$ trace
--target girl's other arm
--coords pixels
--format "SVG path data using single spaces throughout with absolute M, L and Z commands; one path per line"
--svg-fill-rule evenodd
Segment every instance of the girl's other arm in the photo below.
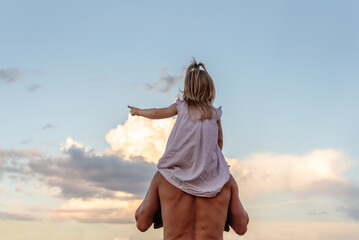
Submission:
M 159 119 L 168 118 L 174 116 L 178 114 L 177 109 L 176 102 L 168 107 L 164 108 L 157 108 L 145 109 L 141 109 L 130 106 L 128 106 L 131 110 L 130 112 L 132 116 L 140 116 L 152 119 Z
M 223 145 L 223 133 L 221 125 L 221 121 L 220 118 L 217 122 L 218 126 L 218 145 L 222 151 Z

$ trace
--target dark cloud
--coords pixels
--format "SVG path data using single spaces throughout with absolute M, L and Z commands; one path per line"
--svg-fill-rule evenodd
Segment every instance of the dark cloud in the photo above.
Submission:
M 340 199 L 345 203 L 344 207 L 338 209 L 338 211 L 343 212 L 356 221 L 359 221 L 359 200 L 358 202 L 359 196 L 359 188 L 355 186 L 351 187 L 353 188 L 348 189 L 337 196 Z
M 15 68 L 9 68 L 5 69 L 0 69 L 0 82 L 8 83 L 12 83 L 18 81 L 20 77 L 20 73 L 19 69 Z
M 148 91 L 153 91 L 151 90 L 157 91 L 163 93 L 167 93 L 172 89 L 181 81 L 183 81 L 185 72 L 185 68 L 183 67 L 181 70 L 181 74 L 177 76 L 175 76 L 168 74 L 168 68 L 165 68 L 161 70 L 161 72 L 160 79 L 156 82 L 151 84 L 147 83 L 144 83 L 144 84 L 147 88 Z
M 20 142 L 24 145 L 25 145 L 31 142 L 32 140 L 33 139 L 29 138 Z
M 31 215 L 27 214 L 12 213 L 10 212 L 0 211 L 0 219 L 3 220 L 13 220 L 30 221 L 37 220 L 37 218 Z
M 36 149 L 2 149 L 0 146 L 0 161 L 3 160 L 18 160 L 24 158 L 31 158 L 37 156 L 39 156 L 39 151 Z
M 38 155 L 38 151 L 35 149 L 27 149 L 23 150 L 11 149 L 8 150 L 0 148 L 0 178 L 2 178 L 4 172 L 17 175 L 26 174 L 25 176 L 29 174 L 29 171 L 25 171 L 26 165 L 23 161 L 33 157 Z
M 58 157 L 48 156 L 38 151 L 32 150 L 6 150 L 0 149 L 0 176 L 5 172 L 10 179 L 18 181 L 28 181 L 31 179 L 36 179 L 50 186 L 61 188 L 61 197 L 66 198 L 79 197 L 77 198 L 110 197 L 115 197 L 115 191 L 121 191 L 134 194 L 134 197 L 143 197 L 156 170 L 155 164 L 147 163 L 142 159 L 138 159 L 134 162 L 125 161 L 114 155 L 97 155 L 93 152 L 81 147 L 73 146 L 64 151 L 62 156 Z
M 313 184 L 312 189 L 312 194 L 317 194 L 328 195 L 341 200 L 341 202 L 345 203 L 345 206 L 338 209 L 338 211 L 343 212 L 354 220 L 359 222 L 359 187 L 353 183 L 348 181 L 327 180 L 325 181 L 319 181 Z
M 353 219 L 356 221 L 359 221 L 359 204 L 355 204 L 358 206 L 347 207 L 341 208 L 340 211 L 342 211 L 346 213 L 348 215 Z
M 28 179 L 36 179 L 52 187 L 59 187 L 61 191 L 59 197 L 68 199 L 73 198 L 80 198 L 84 199 L 97 198 L 120 198 L 114 194 L 119 191 L 133 194 L 135 199 L 142 198 L 147 191 L 150 181 L 156 170 L 155 164 L 147 163 L 140 156 L 133 162 L 126 161 L 115 155 L 111 155 L 97 154 L 92 150 L 79 146 L 72 145 L 73 146 L 63 148 L 61 156 L 49 156 L 37 150 L 30 149 L 22 150 L 11 149 L 7 150 L 0 149 L 0 177 L 3 171 L 13 180 L 22 181 L 28 181 Z M 301 194 L 313 196 L 328 196 L 341 201 L 345 206 L 339 210 L 355 220 L 359 220 L 359 187 L 353 182 L 342 179 L 331 178 L 326 180 L 312 182 L 307 191 L 293 194 Z M 329 213 L 318 210 L 306 213 L 309 214 L 323 215 Z M 114 222 L 121 220 L 113 219 Z
M 114 197 L 115 191 L 121 191 L 133 194 L 136 197 L 143 197 L 147 190 L 151 179 L 156 170 L 155 164 L 148 163 L 142 160 L 138 160 L 135 162 L 126 161 L 114 155 L 96 155 L 93 151 L 89 151 L 81 147 L 77 147 L 73 146 L 63 151 L 63 156 L 58 157 L 48 156 L 39 152 L 36 154 L 25 151 L 5 150 L 0 150 L 0 162 L 3 166 L 2 170 L 12 179 L 28 181 L 28 178 L 34 178 L 51 186 L 61 188 L 61 197 L 68 198 L 76 197 L 80 198 L 105 197 Z
M 326 211 L 310 211 L 306 213 L 309 215 L 326 215 L 329 213 Z
M 55 126 L 50 123 L 47 124 L 41 128 L 44 129 L 55 128 Z
M 340 180 L 334 179 L 325 179 L 325 180 L 313 182 L 310 187 L 305 194 L 319 194 L 333 196 L 345 199 L 359 199 L 359 187 L 353 183 L 349 181 Z
M 30 92 L 34 92 L 40 88 L 44 86 L 41 85 L 35 84 L 31 86 L 28 88 L 29 93 Z
M 73 220 L 84 223 L 95 223 L 126 224 L 134 222 L 134 217 L 128 213 L 125 217 L 122 213 L 123 209 L 117 208 L 93 209 L 82 209 L 76 208 L 78 209 L 60 209 L 52 210 L 50 214 L 52 218 L 56 221 Z M 64 214 L 67 217 L 63 217 Z

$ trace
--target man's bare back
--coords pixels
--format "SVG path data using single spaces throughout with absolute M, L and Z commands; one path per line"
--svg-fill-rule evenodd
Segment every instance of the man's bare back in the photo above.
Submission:
M 152 224 L 160 213 L 162 218 L 164 237 L 165 240 L 175 240 L 184 239 L 188 240 L 211 239 L 216 240 L 223 239 L 223 232 L 225 228 L 226 221 L 238 235 L 242 235 L 247 231 L 248 216 L 241 203 L 238 196 L 238 188 L 236 183 L 232 176 L 224 186 L 220 193 L 212 198 L 203 198 L 190 195 L 178 189 L 171 184 L 157 171 L 153 179 L 146 197 L 141 205 L 136 212 L 136 216 L 137 226 L 140 231 L 146 231 Z

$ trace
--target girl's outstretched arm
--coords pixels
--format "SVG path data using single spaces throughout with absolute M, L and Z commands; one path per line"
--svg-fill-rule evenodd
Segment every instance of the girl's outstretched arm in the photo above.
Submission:
M 177 109 L 176 102 L 168 107 L 164 108 L 160 108 L 142 109 L 136 108 L 132 106 L 128 106 L 131 110 L 130 112 L 132 116 L 140 116 L 152 119 L 159 119 L 168 118 L 174 116 L 178 114 Z

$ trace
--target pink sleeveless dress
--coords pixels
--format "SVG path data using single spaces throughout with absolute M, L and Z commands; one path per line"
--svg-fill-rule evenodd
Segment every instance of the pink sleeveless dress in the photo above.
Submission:
M 220 118 L 222 114 L 221 107 L 214 109 L 213 115 L 212 119 L 207 119 L 202 121 L 194 120 L 193 114 L 188 113 L 187 105 L 184 101 L 176 100 L 178 114 L 176 122 L 169 137 L 164 154 L 159 160 L 157 166 L 158 170 L 168 182 L 185 192 L 192 195 L 202 197 L 213 197 L 220 192 L 224 185 L 229 180 L 230 176 L 229 167 L 218 144 L 218 127 L 217 122 Z

